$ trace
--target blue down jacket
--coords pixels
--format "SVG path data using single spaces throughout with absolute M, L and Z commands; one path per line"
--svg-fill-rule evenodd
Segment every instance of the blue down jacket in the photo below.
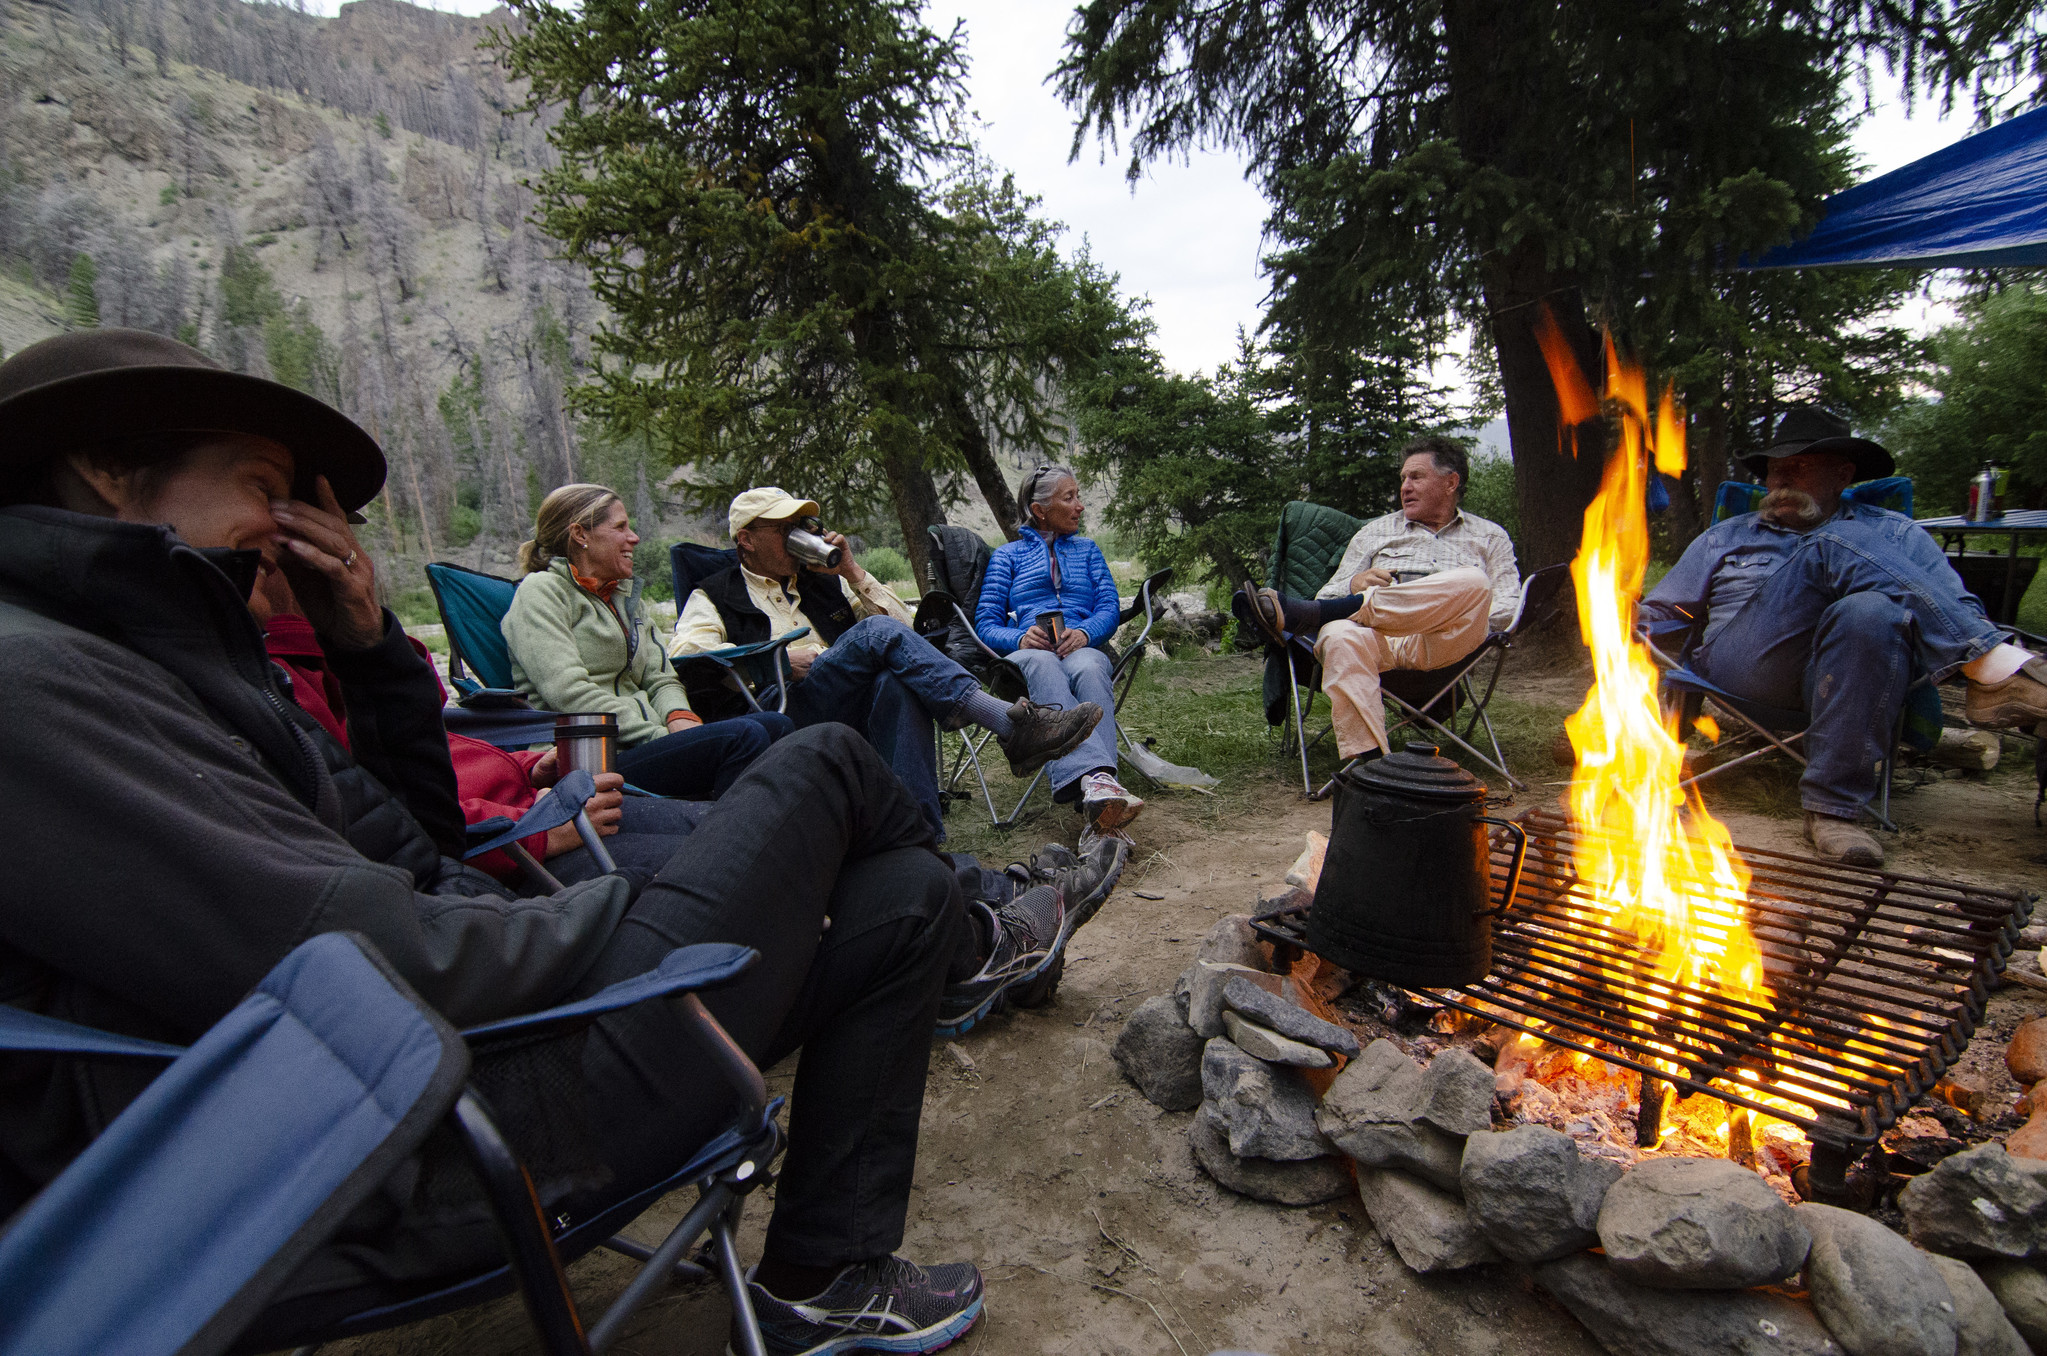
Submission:
M 1092 646 L 1103 646 L 1117 631 L 1120 603 L 1116 585 L 1100 547 L 1089 538 L 1064 534 L 1051 549 L 1039 531 L 1027 529 L 1021 537 L 994 550 L 983 581 L 975 616 L 977 633 L 992 650 L 1005 655 L 1017 650 L 1022 637 L 1042 610 L 1062 610 L 1066 626 L 1084 629 Z M 1051 585 L 1050 550 L 1057 549 L 1062 586 L 1056 595 Z

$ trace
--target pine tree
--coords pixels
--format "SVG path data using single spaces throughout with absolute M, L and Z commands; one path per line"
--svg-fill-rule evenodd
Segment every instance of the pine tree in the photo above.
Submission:
M 76 255 L 71 266 L 64 296 L 63 309 L 66 325 L 72 329 L 97 328 L 100 324 L 100 310 L 97 292 L 97 271 L 91 255 L 82 252 Z

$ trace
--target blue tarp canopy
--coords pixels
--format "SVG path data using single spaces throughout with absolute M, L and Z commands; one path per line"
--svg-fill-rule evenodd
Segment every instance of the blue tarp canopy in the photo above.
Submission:
M 1807 238 L 1736 265 L 1743 270 L 1822 266 L 1921 267 L 2047 266 L 2047 107 L 2008 120 L 1903 167 L 1827 198 L 1819 224 Z

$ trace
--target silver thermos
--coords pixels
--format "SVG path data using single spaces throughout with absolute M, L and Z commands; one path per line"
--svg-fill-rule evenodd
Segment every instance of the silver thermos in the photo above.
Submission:
M 580 769 L 595 775 L 617 771 L 619 723 L 616 714 L 606 713 L 564 713 L 556 718 L 555 743 L 559 773 L 564 774 Z
M 819 534 L 823 529 L 819 518 L 806 516 L 789 529 L 785 539 L 789 552 L 800 562 L 815 569 L 829 570 L 837 567 L 843 557 L 843 550 L 824 540 Z

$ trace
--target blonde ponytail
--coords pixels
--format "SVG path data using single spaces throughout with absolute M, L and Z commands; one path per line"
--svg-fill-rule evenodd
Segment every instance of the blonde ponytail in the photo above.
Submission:
M 618 494 L 603 485 L 577 483 L 558 487 L 545 497 L 536 517 L 535 537 L 520 544 L 517 562 L 522 573 L 529 574 L 545 570 L 554 558 L 566 555 L 572 526 L 592 527 L 614 502 L 622 502 Z

